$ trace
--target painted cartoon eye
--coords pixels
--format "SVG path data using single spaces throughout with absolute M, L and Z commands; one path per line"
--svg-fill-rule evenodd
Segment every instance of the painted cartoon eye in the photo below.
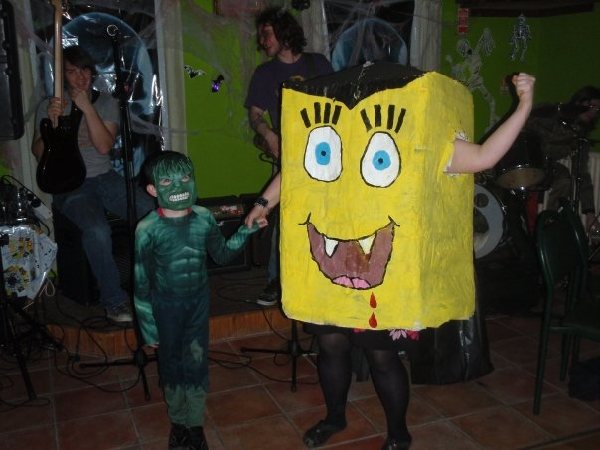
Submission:
M 335 130 L 329 126 L 325 126 L 314 129 L 310 132 L 305 152 L 304 163 L 305 169 L 310 176 L 315 179 L 328 182 L 333 181 L 339 178 L 342 169 L 341 154 L 341 139 Z
M 387 133 L 379 132 L 372 136 L 361 162 L 361 169 L 362 175 L 367 184 L 377 187 L 387 187 L 397 178 L 400 171 L 401 165 L 400 154 L 393 139 Z

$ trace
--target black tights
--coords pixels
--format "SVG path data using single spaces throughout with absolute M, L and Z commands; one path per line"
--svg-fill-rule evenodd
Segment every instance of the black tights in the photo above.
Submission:
M 365 349 L 375 389 L 385 413 L 389 437 L 403 441 L 410 439 L 406 424 L 406 414 L 409 398 L 409 386 L 407 372 L 396 350 L 371 350 Z M 352 362 L 351 355 L 352 345 L 348 336 L 341 333 L 319 335 L 318 373 L 327 408 L 326 423 L 345 424 L 345 411 L 348 393 L 352 378 Z

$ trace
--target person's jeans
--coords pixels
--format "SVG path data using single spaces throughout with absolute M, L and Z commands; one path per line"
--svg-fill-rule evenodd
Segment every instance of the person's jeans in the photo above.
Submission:
M 271 220 L 273 224 L 271 238 L 269 259 L 267 267 L 267 271 L 268 283 L 278 280 L 280 275 L 280 263 L 279 240 L 279 231 L 280 227 L 279 222 L 280 217 L 279 214 L 279 208 L 277 208 L 272 214 Z
M 54 195 L 53 204 L 60 212 L 77 226 L 81 232 L 82 245 L 99 288 L 101 305 L 106 308 L 113 308 L 127 300 L 127 294 L 120 286 L 120 275 L 112 251 L 111 229 L 106 214 L 106 210 L 122 218 L 127 220 L 127 193 L 125 179 L 112 170 L 104 174 L 91 178 L 87 178 L 79 188 L 69 193 Z M 139 219 L 155 207 L 153 198 L 137 186 L 135 191 L 136 209 L 136 217 Z

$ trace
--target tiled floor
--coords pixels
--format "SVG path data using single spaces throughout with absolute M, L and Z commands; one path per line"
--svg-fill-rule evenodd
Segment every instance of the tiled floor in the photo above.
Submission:
M 491 374 L 470 382 L 441 386 L 413 386 L 408 418 L 414 449 L 520 449 L 524 448 L 591 449 L 600 448 L 600 401 L 583 402 L 567 396 L 567 384 L 558 380 L 557 371 L 558 341 L 553 341 L 541 415 L 534 417 L 531 413 L 538 326 L 538 319 L 534 317 L 498 316 L 487 320 L 494 370 Z M 21 374 L 16 365 L 6 357 L 0 362 L 0 449 L 73 450 L 100 449 L 165 449 L 169 425 L 159 389 L 155 363 L 151 362 L 144 367 L 151 398 L 145 400 L 143 385 L 137 378 L 139 370 L 132 365 L 114 366 L 100 373 L 88 369 L 67 375 L 66 355 L 50 353 L 50 357 L 30 357 L 29 370 L 38 399 L 28 402 Z M 304 448 L 301 440 L 302 432 L 323 415 L 324 407 L 313 364 L 309 357 L 298 358 L 298 384 L 296 393 L 290 389 L 291 364 L 288 356 L 251 353 L 249 358 L 239 354 L 242 346 L 262 348 L 286 348 L 286 342 L 277 334 L 270 333 L 237 340 L 212 343 L 211 388 L 208 400 L 206 431 L 211 450 L 280 449 L 291 450 Z M 353 383 L 348 411 L 349 428 L 332 438 L 327 448 L 344 449 L 380 449 L 385 432 L 383 415 L 370 381 Z M 600 345 L 584 345 L 582 358 L 600 355 Z M 304 347 L 310 345 L 306 336 L 302 336 Z

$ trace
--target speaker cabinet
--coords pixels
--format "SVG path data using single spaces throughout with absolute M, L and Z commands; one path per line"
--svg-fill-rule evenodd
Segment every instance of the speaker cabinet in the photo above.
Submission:
M 21 88 L 20 80 L 14 12 L 12 5 L 8 0 L 0 0 L 0 92 L 0 103 L 3 107 L 4 113 L 0 115 L 0 139 L 7 140 L 18 139 L 23 135 L 24 131 Z
M 97 303 L 99 299 L 99 292 L 95 278 L 92 273 L 84 250 L 81 243 L 81 232 L 71 221 L 53 207 L 54 230 L 55 238 L 58 248 L 57 255 L 58 287 L 61 293 L 72 300 L 85 305 L 91 305 Z M 113 255 L 119 271 L 121 285 L 124 289 L 129 290 L 129 279 L 131 271 L 129 248 L 130 240 L 128 234 L 128 227 L 126 221 L 116 218 L 109 218 L 112 234 Z

